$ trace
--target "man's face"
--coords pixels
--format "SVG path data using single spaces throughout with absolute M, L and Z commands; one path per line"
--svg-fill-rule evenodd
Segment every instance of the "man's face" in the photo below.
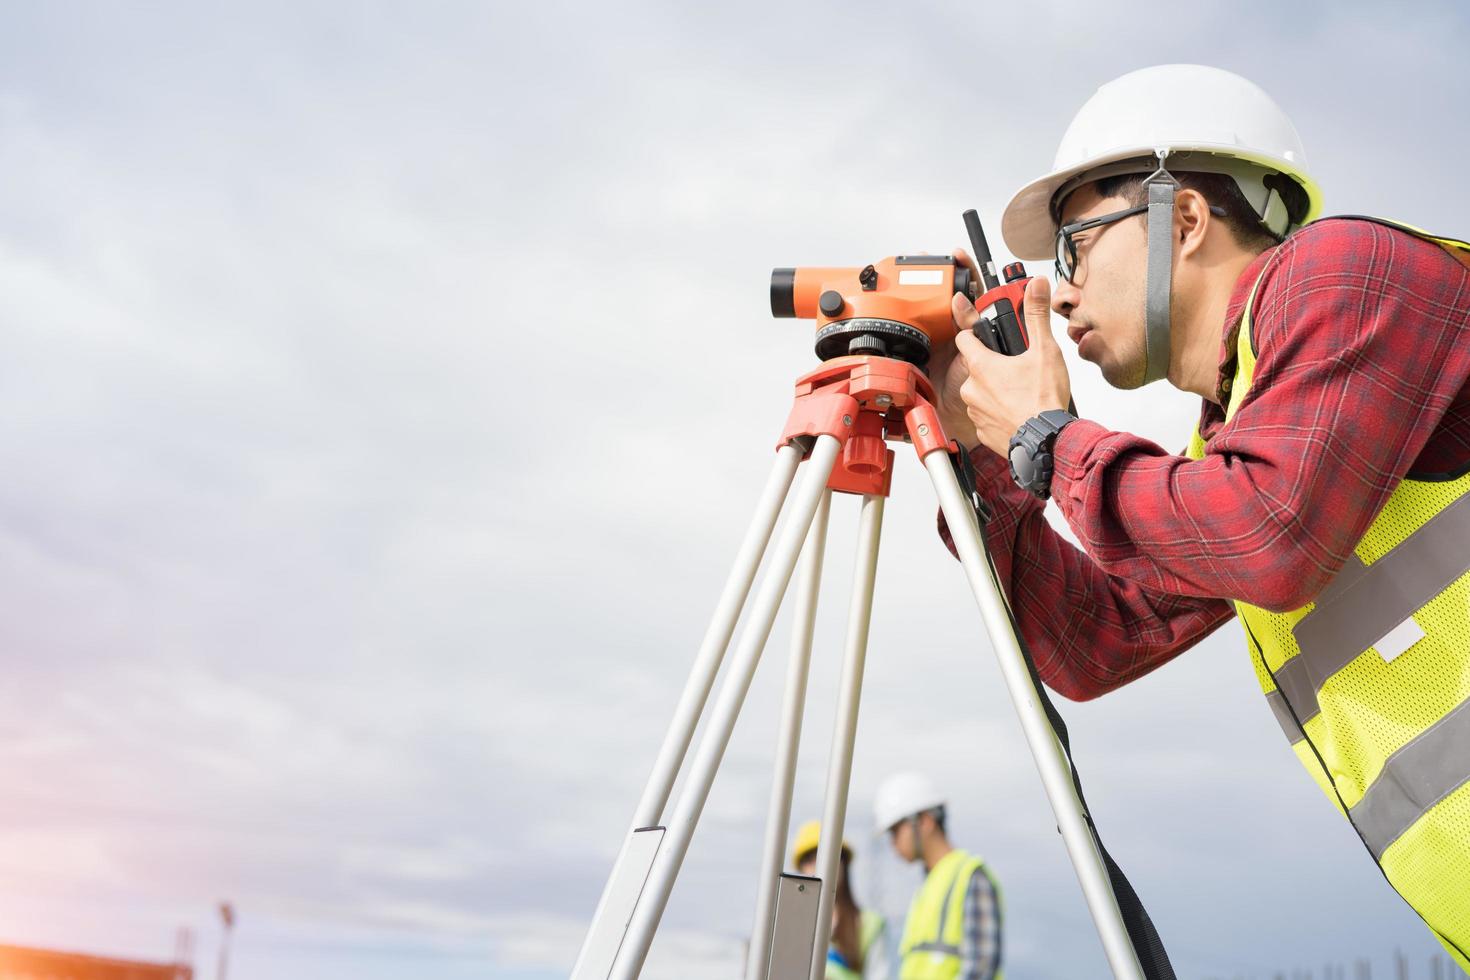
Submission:
M 1144 319 L 1147 257 L 1147 228 L 1141 214 L 1075 234 L 1077 258 L 1072 284 L 1062 279 L 1055 285 L 1051 309 L 1068 320 L 1068 337 L 1078 345 L 1079 356 L 1098 365 L 1106 381 L 1115 388 L 1130 389 L 1142 386 L 1146 362 Z M 1131 204 L 1120 197 L 1102 198 L 1089 183 L 1068 196 L 1061 211 L 1063 225 L 1124 210 Z
M 905 862 L 914 861 L 916 853 L 913 828 L 914 821 L 905 819 L 889 829 L 889 839 L 898 856 Z

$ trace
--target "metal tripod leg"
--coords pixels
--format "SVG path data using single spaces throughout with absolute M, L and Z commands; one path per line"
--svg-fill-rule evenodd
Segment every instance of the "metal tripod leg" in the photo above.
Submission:
M 722 591 L 648 781 L 636 809 L 632 825 L 604 889 L 571 976 L 575 980 L 605 980 L 632 911 L 652 865 L 663 834 L 658 825 L 720 667 L 782 507 L 802 459 L 802 451 L 795 444 L 782 447 Z
M 635 980 L 641 969 L 716 774 L 796 562 L 842 445 L 835 436 L 818 436 L 791 498 L 789 513 L 775 544 L 767 574 L 758 590 L 747 623 L 714 706 L 707 729 L 696 750 L 683 792 L 676 804 L 665 835 L 635 906 L 610 975 L 615 980 Z
M 817 860 L 817 873 L 822 883 L 809 980 L 823 980 L 835 900 L 852 762 L 872 608 L 884 502 L 884 497 L 869 495 L 863 498 L 857 557 L 838 707 L 829 756 L 828 774 Z
M 1071 776 L 1065 752 L 1046 717 L 1014 633 L 1003 598 L 989 570 L 984 543 L 971 504 L 960 487 L 946 452 L 933 450 L 923 458 L 996 655 L 1007 688 L 1038 770 L 1113 973 L 1119 978 L 1143 980 L 1142 970 L 1128 935 L 1110 883 L 1108 872 L 1089 828 Z
M 758 884 L 757 908 L 746 965 L 746 980 L 764 980 L 771 955 L 771 938 L 787 835 L 808 677 L 818 595 L 822 571 L 831 498 L 831 491 L 824 494 L 804 547 L 801 571 L 796 584 L 790 657 L 781 713 L 774 775 Z
M 780 874 L 781 856 L 788 827 L 792 784 L 800 731 L 801 711 L 810 653 L 810 623 L 806 619 L 815 609 L 815 584 L 805 577 L 820 572 L 820 541 L 809 539 L 810 560 L 804 570 L 802 598 L 783 715 L 777 774 L 768 824 L 756 919 L 746 973 L 747 980 L 771 980 L 798 977 L 817 980 L 824 974 L 839 864 L 872 605 L 884 498 L 876 496 L 864 497 L 847 641 L 829 759 L 827 784 L 817 857 L 818 907 L 809 919 L 805 907 L 796 906 L 797 923 L 786 922 L 784 909 L 781 923 L 775 923 L 778 890 L 793 884 Z M 787 950 L 773 950 L 773 923 L 781 935 L 804 931 L 811 944 Z

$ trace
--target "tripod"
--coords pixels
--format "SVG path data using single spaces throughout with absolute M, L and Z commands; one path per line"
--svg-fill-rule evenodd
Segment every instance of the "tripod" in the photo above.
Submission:
M 792 410 L 777 448 L 777 460 L 722 594 L 575 966 L 571 980 L 634 980 L 640 973 L 800 554 L 806 554 L 797 588 L 791 658 L 781 714 L 777 755 L 746 980 L 820 980 L 824 974 L 864 668 L 884 502 L 889 492 L 894 455 L 886 441 L 910 442 L 931 477 L 937 496 L 1110 965 L 1116 977 L 1142 980 L 1144 974 L 1062 742 L 1050 724 L 987 553 L 973 505 L 956 476 L 928 378 L 911 363 L 879 356 L 842 356 L 799 378 Z M 814 878 L 780 873 L 791 802 L 831 491 L 862 495 L 858 554 Z M 666 824 L 660 822 L 784 503 L 788 511 L 703 737 L 694 754 L 685 787 Z

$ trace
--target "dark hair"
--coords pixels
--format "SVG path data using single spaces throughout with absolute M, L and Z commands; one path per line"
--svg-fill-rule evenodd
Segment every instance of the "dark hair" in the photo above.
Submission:
M 839 856 L 841 871 L 838 895 L 838 900 L 843 900 L 854 907 L 858 907 L 851 885 L 850 865 L 851 861 L 848 851 L 842 850 Z
M 844 846 L 839 852 L 839 861 L 841 868 L 839 888 L 837 895 L 839 900 L 844 900 L 856 907 L 857 903 L 851 885 L 850 865 L 852 860 L 851 850 Z M 815 862 L 817 850 L 812 849 L 795 856 L 794 864 L 798 868 L 809 860 Z
M 1196 172 L 1174 173 L 1181 187 L 1197 191 L 1212 205 L 1222 208 L 1226 213 L 1221 220 L 1228 227 L 1238 246 L 1257 254 L 1280 243 L 1281 239 L 1261 224 L 1258 214 L 1247 201 L 1233 178 L 1224 174 Z M 1142 206 L 1148 202 L 1147 175 L 1140 173 L 1117 175 L 1096 180 L 1094 187 L 1103 198 L 1122 197 L 1131 206 Z M 1288 179 L 1273 181 L 1274 175 L 1267 177 L 1268 185 L 1280 193 L 1292 216 L 1306 212 L 1306 194 L 1295 181 Z

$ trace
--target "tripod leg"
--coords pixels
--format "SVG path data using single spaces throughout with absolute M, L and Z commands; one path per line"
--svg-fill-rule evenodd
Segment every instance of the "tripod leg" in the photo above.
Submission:
M 572 973 L 573 980 L 606 980 L 632 910 L 642 889 L 664 833 L 658 825 L 720 667 L 782 507 L 802 459 L 802 451 L 794 444 L 778 449 L 777 459 L 722 591 L 648 781 L 634 815 L 633 823 L 601 896 Z
M 882 496 L 868 495 L 863 498 L 858 548 L 837 714 L 829 757 L 828 774 L 818 855 L 818 876 L 822 881 L 810 975 L 810 980 L 822 980 L 825 970 L 840 863 L 840 857 L 872 607 L 883 512 L 885 500 Z
M 990 574 L 984 543 L 969 501 L 964 496 L 945 451 L 932 451 L 923 457 L 994 650 L 1008 690 L 1092 916 L 1115 977 L 1142 980 L 1142 972 L 1109 881 L 1108 872 L 1087 823 L 1087 819 L 1073 783 L 1063 747 L 1047 721 L 1012 627 L 999 587 Z
M 776 765 L 759 877 L 757 905 L 746 969 L 746 980 L 763 980 L 771 954 L 771 940 L 786 839 L 788 834 L 793 787 L 807 685 L 818 594 L 821 578 L 831 495 L 830 490 L 824 495 L 807 538 L 803 554 L 801 573 L 797 581 L 791 647 L 777 746 Z
M 730 737 L 768 636 L 842 444 L 835 436 L 822 435 L 817 438 L 793 494 L 787 519 L 780 530 L 767 574 L 760 585 L 725 680 L 719 692 L 706 731 L 695 752 L 684 789 L 676 805 L 667 832 L 633 913 L 610 976 L 618 980 L 635 980 L 642 967 Z

